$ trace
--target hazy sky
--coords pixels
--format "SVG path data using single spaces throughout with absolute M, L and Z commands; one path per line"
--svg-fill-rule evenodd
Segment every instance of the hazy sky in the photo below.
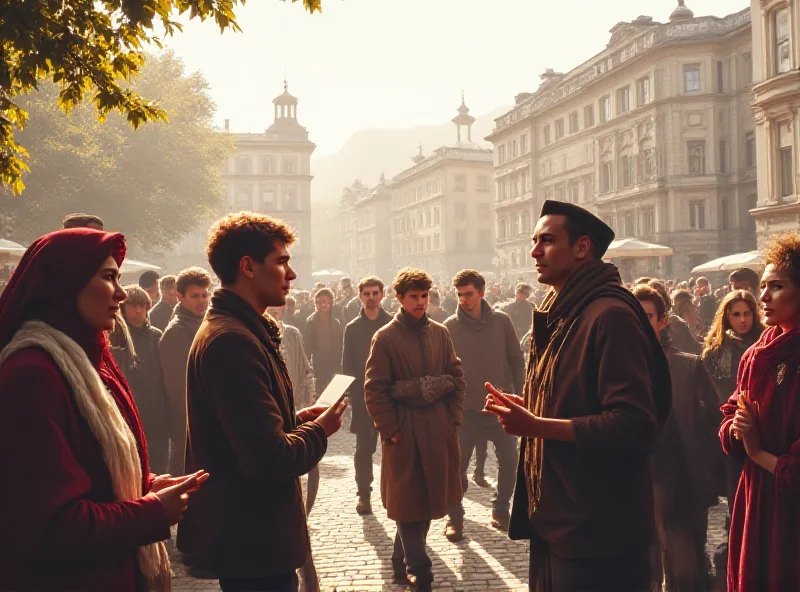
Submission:
M 284 70 L 288 76 L 290 92 L 299 98 L 298 118 L 318 147 L 316 155 L 336 152 L 353 132 L 365 128 L 393 128 L 442 123 L 455 115 L 463 85 L 472 115 L 483 114 L 501 105 L 511 105 L 516 93 L 535 90 L 546 67 L 566 72 L 602 50 L 609 39 L 609 29 L 621 21 L 630 21 L 643 14 L 665 23 L 678 0 L 323 0 L 323 14 L 308 15 L 300 4 L 275 0 L 250 0 L 236 11 L 243 32 L 220 34 L 213 22 L 193 22 L 167 44 L 184 60 L 189 71 L 201 70 L 210 84 L 217 107 L 217 123 L 230 118 L 232 131 L 261 131 L 273 121 L 272 99 L 281 92 Z M 712 14 L 720 17 L 748 7 L 749 0 L 686 0 L 696 16 Z

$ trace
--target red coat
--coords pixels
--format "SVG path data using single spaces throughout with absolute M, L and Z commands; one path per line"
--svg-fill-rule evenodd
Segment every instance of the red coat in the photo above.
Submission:
M 722 446 L 726 453 L 745 460 L 733 507 L 729 542 L 728 587 L 729 592 L 782 592 L 800 590 L 800 328 L 780 335 L 779 328 L 770 328 L 743 357 L 738 371 L 737 388 L 747 390 L 751 401 L 757 402 L 756 415 L 764 450 L 779 457 L 774 475 L 757 465 L 747 457 L 742 443 L 731 436 L 731 428 L 736 409 L 736 395 L 721 407 L 724 417 L 720 431 Z
M 154 494 L 132 501 L 115 501 L 111 480 L 98 443 L 80 414 L 65 380 L 50 357 L 41 350 L 27 349 L 12 355 L 0 369 L 0 473 L 3 477 L 0 501 L 0 590 L 34 590 L 135 592 L 137 577 L 135 560 L 137 547 L 170 537 L 168 523 L 161 504 Z M 120 409 L 140 443 L 140 454 L 146 467 L 146 454 L 134 405 L 129 395 L 115 395 Z M 148 476 L 142 489 L 149 489 Z

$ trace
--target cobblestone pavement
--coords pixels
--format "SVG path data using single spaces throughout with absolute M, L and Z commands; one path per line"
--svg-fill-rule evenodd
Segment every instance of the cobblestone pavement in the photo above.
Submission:
M 375 456 L 375 484 L 372 499 L 374 514 L 362 517 L 355 513 L 356 498 L 352 455 L 355 448 L 355 437 L 343 429 L 330 440 L 328 452 L 321 464 L 321 483 L 318 498 L 309 519 L 313 552 L 322 590 L 341 592 L 401 591 L 406 589 L 392 584 L 390 556 L 396 527 L 387 517 L 381 503 L 378 488 L 379 479 L 380 451 Z M 528 557 L 528 543 L 509 541 L 506 535 L 491 527 L 491 489 L 482 489 L 471 481 L 465 500 L 465 540 L 454 545 L 444 538 L 444 519 L 433 522 L 428 539 L 429 553 L 433 563 L 435 589 L 458 591 L 527 591 Z M 219 591 L 217 581 L 190 578 L 180 561 L 180 553 L 173 556 L 173 591 Z M 708 549 L 713 550 L 724 538 L 725 503 L 711 510 Z M 496 464 L 490 445 L 486 479 L 496 476 Z

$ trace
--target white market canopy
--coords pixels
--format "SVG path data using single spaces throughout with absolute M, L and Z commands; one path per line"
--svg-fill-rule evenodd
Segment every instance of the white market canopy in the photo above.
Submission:
M 342 271 L 337 269 L 333 269 L 329 270 L 325 269 L 312 273 L 312 278 L 342 278 L 347 275 Z
M 604 257 L 606 259 L 625 257 L 631 258 L 642 257 L 655 257 L 668 256 L 673 254 L 673 250 L 669 247 L 646 242 L 637 239 L 629 238 L 615 240 L 611 243 Z
M 692 273 L 705 273 L 717 271 L 732 271 L 743 267 L 747 267 L 759 271 L 764 266 L 763 261 L 758 251 L 749 251 L 751 252 L 740 253 L 719 258 L 700 265 L 692 269 Z
M 0 264 L 6 264 L 20 260 L 27 249 L 20 244 L 4 239 L 0 239 Z
M 159 266 L 131 259 L 125 259 L 120 269 L 121 274 L 140 272 L 147 270 L 152 270 L 157 271 L 161 269 Z

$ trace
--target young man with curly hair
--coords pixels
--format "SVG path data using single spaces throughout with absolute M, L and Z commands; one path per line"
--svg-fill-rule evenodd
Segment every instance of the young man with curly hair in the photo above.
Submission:
M 375 333 L 366 365 L 365 390 L 366 408 L 379 434 L 382 444 L 381 495 L 388 517 L 398 523 L 392 560 L 395 583 L 412 583 L 418 591 L 430 591 L 433 581 L 432 563 L 426 552 L 425 543 L 431 521 L 443 517 L 451 506 L 460 503 L 462 496 L 458 432 L 463 416 L 463 406 L 466 388 L 463 370 L 446 328 L 428 318 L 426 312 L 432 279 L 425 271 L 405 268 L 394 280 L 393 288 L 401 308 L 394 319 Z
M 260 214 L 243 212 L 220 219 L 211 229 L 207 245 L 207 257 L 222 286 L 214 293 L 210 308 L 191 348 L 187 371 L 187 407 L 188 423 L 187 466 L 216 466 L 217 476 L 202 498 L 193 499 L 193 508 L 179 525 L 178 545 L 195 567 L 218 574 L 222 591 L 296 591 L 298 582 L 295 571 L 310 559 L 310 545 L 299 477 L 317 465 L 325 453 L 328 438 L 339 429 L 344 405 L 296 410 L 289 372 L 280 352 L 281 337 L 277 324 L 263 315 L 269 306 L 283 306 L 296 275 L 290 265 L 290 247 L 296 238 L 292 230 L 282 221 Z

